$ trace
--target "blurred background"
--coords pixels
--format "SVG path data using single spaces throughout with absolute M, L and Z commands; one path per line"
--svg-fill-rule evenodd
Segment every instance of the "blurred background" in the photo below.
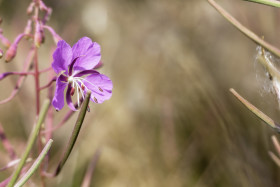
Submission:
M 269 92 L 269 84 L 262 69 L 255 60 L 257 46 L 233 27 L 204 0 L 82 0 L 49 0 L 44 3 L 54 9 L 49 24 L 72 46 L 81 36 L 88 36 L 101 45 L 104 66 L 100 71 L 112 79 L 114 86 L 112 98 L 101 105 L 91 103 L 91 112 L 87 115 L 76 145 L 61 174 L 56 178 L 47 181 L 48 186 L 80 186 L 88 166 L 97 150 L 101 151 L 93 176 L 91 186 L 112 187 L 202 187 L 217 186 L 272 187 L 280 185 L 279 169 L 269 156 L 268 151 L 275 151 L 270 139 L 275 132 L 259 120 L 234 98 L 229 92 L 229 88 L 233 88 L 276 121 L 280 121 L 279 106 L 275 96 Z M 0 106 L 0 120 L 8 138 L 15 148 L 18 155 L 22 152 L 34 120 L 35 112 L 34 80 L 28 77 L 23 88 L 13 101 Z M 220 4 L 244 25 L 276 46 L 280 46 L 278 21 L 280 17 L 280 13 L 278 9 L 242 1 L 234 1 L 216 0 Z M 24 29 L 27 20 L 26 9 L 30 1 L 2 0 L 0 4 L 0 14 L 4 21 L 1 26 L 5 36 L 11 40 Z M 61 128 L 54 132 L 54 142 L 51 152 L 50 172 L 54 170 L 71 133 L 77 114 Z M 13 63 L 5 64 L 3 58 L 0 67 L 1 72 L 20 70 L 29 45 L 28 42 L 23 42 Z M 40 48 L 40 69 L 47 68 L 52 61 L 51 56 L 55 46 L 49 34 L 46 34 L 46 44 Z M 10 94 L 17 77 L 12 77 L 0 82 L 0 98 L 4 99 Z M 0 144 L 0 167 L 5 166 L 9 159 Z M 55 123 L 59 122 L 68 110 L 65 106 L 62 111 L 55 113 Z M 0 173 L 0 180 L 4 179 L 13 171 L 11 169 Z M 36 187 L 38 177 L 34 176 L 28 185 Z M 42 86 L 47 81 L 42 77 Z

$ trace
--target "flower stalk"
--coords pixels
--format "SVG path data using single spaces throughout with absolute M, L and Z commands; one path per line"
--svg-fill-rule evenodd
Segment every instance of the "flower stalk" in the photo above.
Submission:
M 275 0 L 244 0 L 247 1 L 256 3 L 270 6 L 277 7 L 279 8 L 280 6 L 280 2 Z
M 89 90 L 87 93 L 84 101 L 81 108 L 76 122 L 72 133 L 65 150 L 63 156 L 62 156 L 53 176 L 57 176 L 59 174 L 68 158 L 75 144 L 81 128 L 86 114 L 91 94 L 91 93 Z
M 53 142 L 53 141 L 51 138 L 47 143 L 42 151 L 38 157 L 32 165 L 31 167 L 24 175 L 15 185 L 14 187 L 20 187 L 24 185 L 27 181 L 35 172 L 38 168 L 43 160 L 47 154 Z
M 234 26 L 241 32 L 246 36 L 252 40 L 259 45 L 266 49 L 272 53 L 276 56 L 280 58 L 280 50 L 274 46 L 265 41 L 250 30 L 244 26 L 232 16 L 224 9 L 213 0 L 208 0 L 208 1 L 222 16 Z
M 37 122 L 33 128 L 33 129 L 29 137 L 27 144 L 27 146 L 21 158 L 21 160 L 13 174 L 11 179 L 7 187 L 12 187 L 16 182 L 17 178 L 18 178 L 21 171 L 30 152 L 35 142 L 40 130 L 41 126 L 42 125 L 47 113 L 48 109 L 50 105 L 50 101 L 49 100 L 45 100 L 44 104 L 43 104 L 41 112 L 39 115 Z

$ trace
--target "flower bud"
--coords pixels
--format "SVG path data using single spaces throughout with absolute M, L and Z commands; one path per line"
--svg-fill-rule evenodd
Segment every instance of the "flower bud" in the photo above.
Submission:
M 27 24 L 24 30 L 24 34 L 28 35 L 31 34 L 32 29 L 31 25 L 32 27 L 32 20 L 29 19 L 27 22 Z
M 5 57 L 5 62 L 9 62 L 15 57 L 17 50 L 17 44 L 15 43 L 13 43 L 8 49 L 6 52 Z
M 48 7 L 42 2 L 44 1 L 40 1 L 39 4 L 39 9 L 42 11 L 46 11 L 47 12 L 48 11 Z
M 35 30 L 34 39 L 35 45 L 39 48 L 42 42 L 43 43 L 44 41 L 44 36 L 42 28 L 41 30 L 41 26 L 38 20 L 36 23 Z
M 11 45 L 10 41 L 5 37 L 1 34 L 0 33 L 0 38 L 3 45 L 7 48 L 9 48 Z
M 35 4 L 34 2 L 31 2 L 28 7 L 27 10 L 27 14 L 30 15 L 31 15 L 32 12 Z
M 4 57 L 3 56 L 3 51 L 4 50 L 0 49 L 0 58 Z

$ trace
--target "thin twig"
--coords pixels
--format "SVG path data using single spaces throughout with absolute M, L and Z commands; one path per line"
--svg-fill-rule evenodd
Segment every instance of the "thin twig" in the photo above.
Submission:
M 280 145 L 276 137 L 276 136 L 273 135 L 271 138 L 272 138 L 272 141 L 277 152 L 280 157 Z
M 55 77 L 51 79 L 46 85 L 39 88 L 39 90 L 42 90 L 51 86 L 53 82 L 54 83 L 56 81 L 56 77 Z
M 230 91 L 235 97 L 253 113 L 259 118 L 271 127 L 278 132 L 280 132 L 280 125 L 273 120 L 257 108 L 253 105 L 250 103 L 236 92 L 235 90 L 231 88 Z
M 280 2 L 279 1 L 271 0 L 243 0 L 246 1 L 252 2 L 256 3 L 266 5 L 280 8 Z
M 52 132 L 57 129 L 63 126 L 70 118 L 71 116 L 72 118 L 72 115 L 76 112 L 72 110 L 69 110 L 64 117 L 60 123 L 51 129 L 47 129 L 41 132 L 42 133 L 47 133 Z
M 8 153 L 11 160 L 12 160 L 16 159 L 16 155 L 14 149 L 9 141 L 6 136 L 4 132 L 4 130 L 1 123 L 0 124 L 0 140 L 1 140 L 4 147 Z
M 52 144 L 53 140 L 51 138 L 47 143 L 42 151 L 38 157 L 32 165 L 31 167 L 18 182 L 14 187 L 20 187 L 24 185 L 27 181 L 34 173 L 38 168 L 41 163 L 48 152 Z
M 5 100 L 0 101 L 0 104 L 3 104 L 8 102 L 12 100 L 16 95 L 20 89 L 26 77 L 25 76 L 21 76 L 18 80 L 14 89 L 8 98 L 4 99 Z M 23 72 L 27 72 L 30 68 L 32 64 L 32 62 L 34 55 L 34 48 L 30 48 L 32 49 L 30 50 L 24 63 L 24 65 Z
M 98 149 L 95 153 L 91 162 L 87 169 L 82 185 L 82 187 L 90 187 L 91 182 L 93 173 L 95 169 L 97 163 L 100 157 L 101 153 L 101 149 Z
M 11 179 L 8 185 L 8 187 L 12 187 L 15 183 L 20 174 L 23 167 L 30 152 L 34 144 L 39 133 L 39 131 L 44 120 L 50 104 L 50 100 L 46 100 L 43 105 L 36 124 L 35 125 L 29 137 L 27 144 L 27 146 L 21 158 L 21 160 L 13 174 Z
M 234 26 L 245 35 L 256 43 L 260 45 L 275 55 L 280 58 L 280 50 L 274 46 L 265 41 L 254 33 L 244 26 L 233 17 L 224 9 L 213 0 L 208 0 L 208 1 L 222 16 Z

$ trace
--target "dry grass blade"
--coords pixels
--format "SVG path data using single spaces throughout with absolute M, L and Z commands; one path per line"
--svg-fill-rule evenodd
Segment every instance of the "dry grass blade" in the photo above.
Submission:
M 270 6 L 277 7 L 279 8 L 280 6 L 280 2 L 275 0 L 244 0 L 247 1 L 256 3 Z
M 261 38 L 244 26 L 233 17 L 225 10 L 213 0 L 208 0 L 208 1 L 219 13 L 233 25 L 240 31 L 255 42 L 256 43 L 260 45 L 275 55 L 280 58 L 280 50 L 274 46 L 266 42 Z
M 257 108 L 253 105 L 250 103 L 236 92 L 235 90 L 231 88 L 230 91 L 239 101 L 243 104 L 253 113 L 263 121 L 278 132 L 280 132 L 280 128 L 279 124 L 278 124 L 273 120 Z
M 280 167 L 280 160 L 274 153 L 270 152 L 269 153 L 269 154 L 274 162 Z
M 280 157 L 280 145 L 276 137 L 277 136 L 272 136 L 271 139 L 272 137 L 272 141 L 277 152 Z

